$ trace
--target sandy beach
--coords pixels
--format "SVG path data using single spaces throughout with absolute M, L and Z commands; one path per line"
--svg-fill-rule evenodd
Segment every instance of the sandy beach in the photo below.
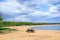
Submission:
M 14 28 L 17 29 L 19 31 L 11 32 L 11 33 L 7 33 L 7 34 L 0 34 L 0 40 L 60 40 L 60 31 L 54 31 L 54 30 L 35 30 L 35 33 L 28 33 L 28 32 L 26 32 L 26 29 L 33 26 L 16 26 L 16 27 L 11 27 L 11 28 Z M 34 26 L 33 27 L 34 27 Z

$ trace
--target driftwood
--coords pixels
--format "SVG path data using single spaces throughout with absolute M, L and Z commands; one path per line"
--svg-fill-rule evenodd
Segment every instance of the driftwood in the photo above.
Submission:
M 27 29 L 26 32 L 29 32 L 34 33 L 36 31 L 32 29 Z

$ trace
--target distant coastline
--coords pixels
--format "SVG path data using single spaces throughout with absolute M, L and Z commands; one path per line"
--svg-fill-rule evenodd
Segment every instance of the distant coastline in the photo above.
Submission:
M 0 22 L 0 27 L 2 27 L 6 26 L 4 27 L 9 26 L 27 26 L 38 25 L 60 25 L 60 23 L 39 23 L 27 22 Z

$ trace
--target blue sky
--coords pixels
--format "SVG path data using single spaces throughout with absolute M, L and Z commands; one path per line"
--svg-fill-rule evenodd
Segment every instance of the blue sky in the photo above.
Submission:
M 0 12 L 2 12 L 3 16 L 3 21 L 11 21 L 24 22 L 51 22 L 49 23 L 54 22 L 60 22 L 60 0 L 0 0 Z

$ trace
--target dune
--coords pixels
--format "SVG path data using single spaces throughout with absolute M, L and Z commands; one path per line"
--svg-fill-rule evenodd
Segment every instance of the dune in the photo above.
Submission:
M 15 27 L 11 27 L 9 28 L 14 28 L 18 30 L 18 31 L 13 32 L 6 34 L 0 34 L 0 40 L 60 40 L 60 31 L 48 30 L 35 30 L 35 33 L 30 33 L 26 32 L 26 29 L 30 27 L 35 27 L 33 26 L 13 26 Z

